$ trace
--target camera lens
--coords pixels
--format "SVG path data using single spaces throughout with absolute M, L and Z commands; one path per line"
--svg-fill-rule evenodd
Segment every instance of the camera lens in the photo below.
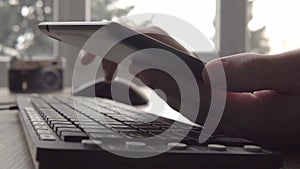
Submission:
M 41 87 L 47 90 L 48 89 L 54 89 L 58 88 L 61 83 L 61 76 L 58 70 L 47 67 L 48 68 L 44 68 L 40 69 L 39 73 L 39 76 Z
M 56 84 L 58 80 L 58 77 L 56 72 L 45 72 L 44 75 L 44 82 L 48 84 L 48 85 L 52 85 L 51 86 Z

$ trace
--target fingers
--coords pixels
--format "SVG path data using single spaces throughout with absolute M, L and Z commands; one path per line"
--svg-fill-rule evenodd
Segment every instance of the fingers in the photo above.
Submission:
M 188 53 L 188 51 L 179 43 L 174 39 L 168 35 L 165 31 L 157 27 L 146 27 L 148 28 L 144 28 L 136 29 L 138 32 L 143 33 L 157 40 L 167 44 L 182 51 L 186 53 Z M 114 77 L 113 77 L 118 65 L 118 64 L 108 60 L 104 58 L 102 61 L 102 64 L 105 76 L 105 80 L 108 81 L 112 81 Z M 83 51 L 81 51 L 80 54 L 81 62 L 83 65 L 87 65 L 91 63 L 95 58 L 96 56 L 90 53 Z
M 111 82 L 113 80 L 115 71 L 116 71 L 118 64 L 109 60 L 105 59 L 103 59 L 102 62 L 102 68 L 103 66 L 105 80 L 108 82 Z
M 114 74 L 117 68 L 117 64 L 104 58 L 102 61 L 102 65 L 103 67 L 105 80 L 108 82 L 111 82 L 113 80 Z M 81 58 L 81 62 L 83 65 L 87 65 L 89 64 L 95 60 L 96 55 L 93 54 L 85 51 L 81 50 L 79 54 L 80 60 Z
M 216 60 L 214 60 L 208 63 L 205 68 L 202 75 L 205 83 L 210 83 L 210 78 L 217 82 L 221 74 L 214 73 L 217 67 L 217 61 L 221 61 L 223 65 L 227 81 L 227 85 L 228 91 L 243 92 L 249 92 L 263 90 L 273 90 L 281 92 L 292 92 L 296 90 L 299 91 L 300 87 L 300 51 L 292 51 L 294 52 L 285 53 L 277 55 L 269 55 L 247 54 L 242 54 L 226 57 Z M 218 88 L 219 83 L 211 84 L 213 87 Z M 211 77 L 208 76 L 208 71 L 212 73 Z
M 300 97 L 292 97 L 278 93 L 278 92 L 267 90 L 250 93 L 243 93 L 220 91 L 216 91 L 214 94 L 222 96 L 226 93 L 226 104 L 223 112 L 210 112 L 212 113 L 222 113 L 222 118 L 220 122 L 216 121 L 219 124 L 218 131 L 238 137 L 246 137 L 260 143 L 267 143 L 273 139 L 278 139 L 282 136 L 295 135 L 295 129 L 299 126 L 297 120 L 294 120 L 300 118 L 299 112 L 300 108 L 297 106 L 300 100 Z M 168 104 L 176 110 L 180 110 L 181 100 L 180 99 L 182 94 L 175 80 L 171 77 L 159 70 L 148 69 L 140 72 L 136 76 L 147 85 L 153 89 L 159 89 L 164 92 Z M 208 113 L 214 103 L 211 103 L 211 97 L 210 88 L 205 85 L 199 84 L 200 103 L 199 112 L 197 120 L 197 124 L 204 125 L 208 117 Z M 130 71 L 136 74 L 136 69 L 140 70 L 137 65 L 133 64 Z M 189 112 L 181 112 L 185 117 L 189 117 Z M 212 114 L 212 117 L 217 117 L 216 115 Z M 289 140 L 284 140 L 288 142 Z
M 147 70 L 140 71 L 134 76 L 141 80 L 144 84 L 148 86 L 154 90 L 159 89 L 158 91 L 162 91 L 164 93 L 156 93 L 163 97 L 161 98 L 165 100 L 173 109 L 178 110 L 180 109 L 181 103 L 181 97 L 180 90 L 177 83 L 175 79 L 173 78 L 168 74 L 160 70 L 156 69 L 145 69 Z M 134 71 L 131 65 L 130 68 L 132 73 Z
M 88 65 L 89 64 L 94 60 L 96 56 L 95 55 L 90 53 L 83 50 L 81 50 L 79 54 L 80 59 L 82 64 L 84 65 Z
M 231 129 L 238 129 L 240 132 L 240 136 L 250 139 L 260 144 L 266 144 L 269 146 L 276 146 L 280 145 L 285 146 L 284 144 L 289 145 L 296 140 L 291 138 L 298 138 L 300 133 L 298 132 L 299 124 L 298 120 L 300 115 L 298 113 L 300 109 L 298 105 L 300 98 L 287 96 L 273 91 L 260 91 L 253 93 L 228 93 L 227 98 L 226 104 L 224 112 L 222 119 L 222 127 L 226 124 L 227 126 L 231 126 Z M 232 133 L 232 131 L 228 131 L 228 135 Z
M 158 27 L 152 26 L 150 27 L 149 27 L 141 29 L 136 29 L 137 32 L 143 33 L 159 41 L 169 45 L 177 49 L 178 50 L 183 51 L 181 52 L 189 53 L 189 51 L 177 41 L 173 38 L 166 32 L 162 29 Z

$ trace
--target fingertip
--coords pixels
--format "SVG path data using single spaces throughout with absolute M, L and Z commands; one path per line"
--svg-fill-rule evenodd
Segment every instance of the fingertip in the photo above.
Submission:
M 91 63 L 95 58 L 96 56 L 95 55 L 84 51 L 80 51 L 79 56 L 81 60 L 81 62 L 83 65 L 87 65 Z
M 102 61 L 102 66 L 104 71 L 104 75 L 105 81 L 109 82 L 113 81 L 115 74 L 116 71 L 118 66 L 117 64 L 111 61 L 104 58 Z
M 104 77 L 106 82 L 111 82 L 113 79 L 113 75 L 111 74 L 105 74 L 105 76 Z

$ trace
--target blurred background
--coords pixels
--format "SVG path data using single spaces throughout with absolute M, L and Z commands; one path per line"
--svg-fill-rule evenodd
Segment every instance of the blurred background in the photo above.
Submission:
M 84 0 L 0 0 L 0 86 L 7 86 L 7 81 L 6 62 L 13 56 L 48 57 L 62 56 L 67 58 L 67 67 L 65 73 L 65 85 L 70 87 L 72 78 L 73 67 L 79 51 L 74 48 L 58 43 L 42 34 L 41 34 L 37 28 L 38 23 L 46 21 L 91 21 L 114 20 L 124 16 L 145 13 L 160 13 L 175 16 L 184 20 L 192 24 L 200 30 L 208 37 L 218 53 L 223 56 L 244 52 L 255 52 L 265 54 L 273 54 L 299 48 L 300 44 L 298 36 L 300 33 L 300 23 L 296 20 L 298 19 L 297 12 L 300 5 L 300 1 L 290 0 L 278 0 L 274 1 L 268 0 L 203 0 L 199 1 L 191 0 L 180 1 L 166 0 Z M 142 24 L 146 26 L 155 20 L 155 14 L 151 17 L 146 19 Z M 203 49 L 203 51 L 195 51 L 203 54 L 209 55 L 212 51 Z

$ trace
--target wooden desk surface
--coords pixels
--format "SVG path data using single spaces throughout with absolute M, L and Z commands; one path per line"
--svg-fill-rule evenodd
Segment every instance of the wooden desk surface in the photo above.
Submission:
M 34 167 L 31 158 L 23 132 L 19 121 L 18 112 L 16 111 L 0 111 L 0 169 L 33 169 Z M 285 156 L 283 169 L 300 169 L 300 152 L 288 152 L 284 154 Z M 6 88 L 0 88 L 0 103 L 5 102 L 14 101 L 14 96 L 9 93 Z

